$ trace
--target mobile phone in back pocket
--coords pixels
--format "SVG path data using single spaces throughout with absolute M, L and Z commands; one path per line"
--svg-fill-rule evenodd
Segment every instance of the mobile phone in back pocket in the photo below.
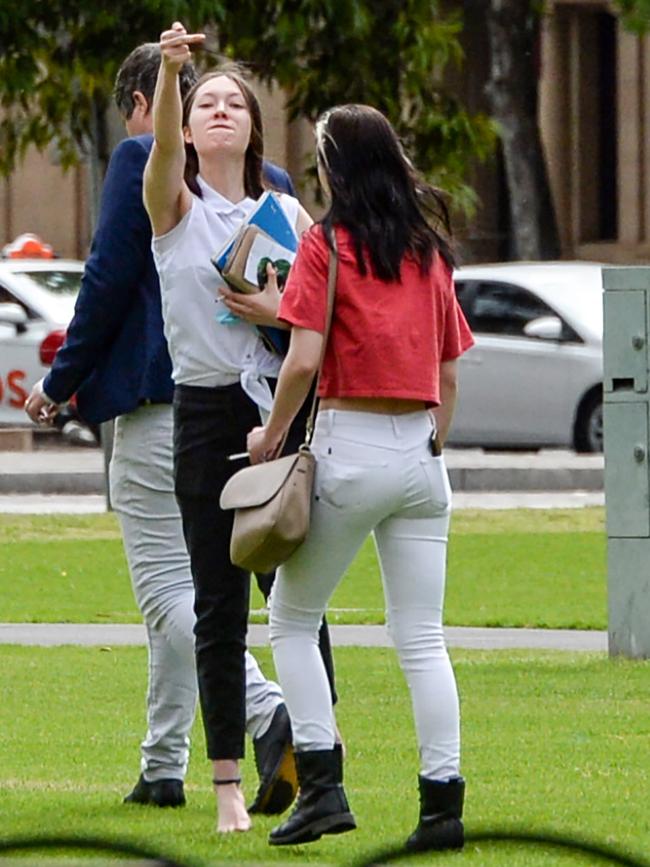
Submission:
M 431 453 L 434 457 L 438 457 L 442 455 L 442 451 L 437 431 L 432 431 L 432 433 L 429 442 L 429 449 Z

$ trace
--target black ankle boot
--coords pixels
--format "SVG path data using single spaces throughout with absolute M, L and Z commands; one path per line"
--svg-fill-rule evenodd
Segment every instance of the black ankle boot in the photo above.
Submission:
M 464 828 L 461 820 L 463 809 L 465 782 L 462 777 L 453 778 L 447 782 L 433 781 L 420 776 L 419 781 L 420 803 L 420 814 L 418 826 L 406 841 L 407 849 L 419 851 L 453 849 L 461 849 L 464 844 Z
M 180 807 L 185 806 L 185 800 L 183 780 L 169 778 L 150 782 L 146 781 L 142 774 L 131 793 L 123 799 L 123 803 L 132 803 L 162 807 Z
M 300 752 L 295 753 L 299 785 L 299 796 L 294 810 L 287 820 L 271 832 L 269 839 L 270 845 L 285 845 L 307 843 L 317 840 L 324 834 L 339 834 L 356 828 L 356 823 L 350 810 L 342 784 L 342 753 L 339 745 L 331 750 L 324 750 Z

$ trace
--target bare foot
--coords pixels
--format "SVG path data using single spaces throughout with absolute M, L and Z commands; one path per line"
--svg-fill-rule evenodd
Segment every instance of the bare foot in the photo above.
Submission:
M 218 812 L 217 833 L 243 832 L 250 830 L 252 823 L 247 811 L 242 791 L 236 782 L 231 784 L 215 786 L 217 797 L 217 808 Z

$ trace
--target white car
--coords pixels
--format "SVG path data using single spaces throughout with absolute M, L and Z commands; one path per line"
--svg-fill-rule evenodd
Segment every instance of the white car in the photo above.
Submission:
M 457 296 L 477 342 L 459 362 L 459 398 L 449 438 L 450 445 L 514 448 L 567 447 L 582 453 L 602 451 L 603 303 L 602 264 L 581 262 L 515 263 L 463 266 L 454 273 Z
M 72 316 L 84 266 L 82 261 L 48 258 L 0 258 L 0 424 L 23 425 L 30 423 L 22 407 L 35 382 L 46 374 L 56 349 L 61 345 L 68 324 Z

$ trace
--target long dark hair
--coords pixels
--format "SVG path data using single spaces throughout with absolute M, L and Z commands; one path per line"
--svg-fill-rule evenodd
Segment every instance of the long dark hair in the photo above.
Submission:
M 224 63 L 201 77 L 183 99 L 183 111 L 182 124 L 184 128 L 188 125 L 190 113 L 200 87 L 208 81 L 218 77 L 225 76 L 235 83 L 241 91 L 247 106 L 251 119 L 251 132 L 249 144 L 245 153 L 244 184 L 246 195 L 257 200 L 264 190 L 262 178 L 262 170 L 264 145 L 262 116 L 259 102 L 247 81 L 245 68 L 235 63 Z M 196 178 L 199 172 L 198 156 L 193 144 L 185 143 L 186 161 L 184 178 L 189 188 L 196 196 L 203 197 Z
M 440 192 L 420 178 L 407 157 L 391 124 L 378 110 L 366 105 L 351 104 L 336 107 L 322 114 L 316 124 L 317 156 L 330 188 L 331 204 L 322 221 L 326 237 L 330 236 L 334 225 L 342 225 L 351 233 L 360 274 L 367 274 L 367 256 L 374 274 L 382 281 L 399 280 L 401 262 L 406 255 L 412 255 L 424 272 L 430 267 L 435 251 L 439 252 L 450 267 L 454 266 L 448 209 Z

